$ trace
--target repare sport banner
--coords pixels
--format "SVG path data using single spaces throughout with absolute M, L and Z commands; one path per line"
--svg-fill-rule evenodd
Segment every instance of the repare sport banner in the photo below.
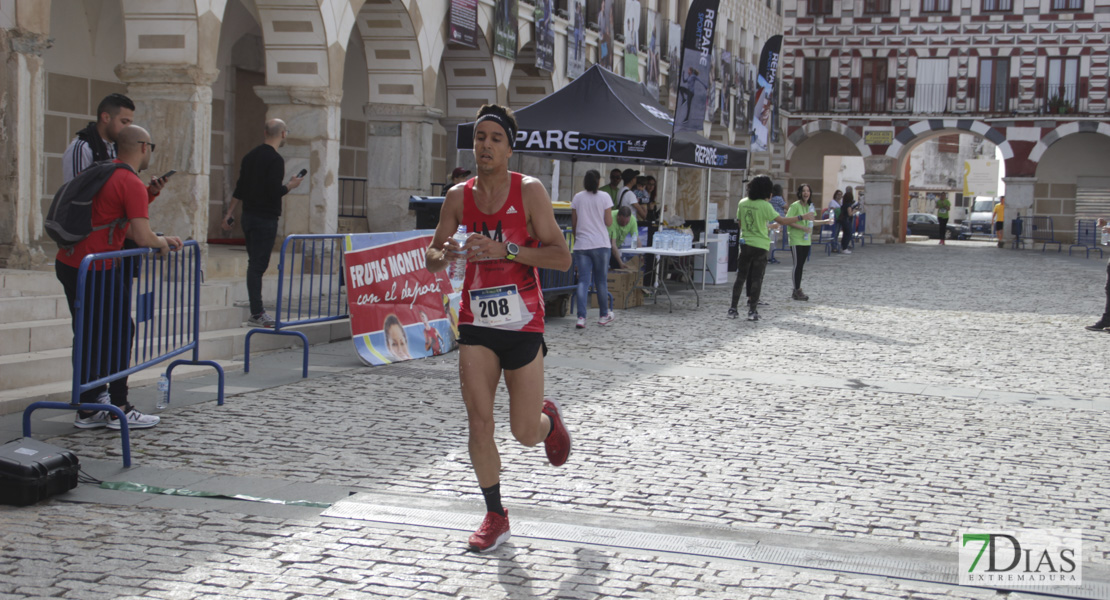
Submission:
M 623 33 L 625 41 L 623 60 L 623 76 L 633 81 L 640 81 L 639 66 L 639 31 L 641 6 L 639 0 L 624 0 L 624 20 Z
M 445 271 L 433 274 L 425 268 L 425 251 L 434 233 L 433 229 L 407 232 L 354 234 L 346 236 L 345 269 L 352 337 L 359 358 L 367 365 L 380 365 L 443 354 L 456 347 L 458 295 L 451 293 L 452 287 Z
M 694 0 L 689 10 L 683 33 L 681 56 L 678 78 L 676 108 L 674 119 L 674 131 L 698 131 L 702 130 L 710 98 L 713 42 L 718 14 L 719 0 Z
M 774 88 L 777 82 L 778 64 L 781 50 L 782 36 L 777 35 L 770 38 L 765 44 L 761 52 L 755 89 L 752 96 L 751 151 L 767 151 L 769 134 L 772 123 L 772 114 L 774 110 Z
M 603 68 L 614 71 L 614 19 L 613 6 L 614 0 L 601 0 L 601 6 L 599 11 L 598 22 L 599 29 L 598 36 L 598 64 Z
M 452 43 L 472 48 L 478 48 L 477 37 L 477 14 L 478 0 L 450 0 L 450 13 L 448 41 Z

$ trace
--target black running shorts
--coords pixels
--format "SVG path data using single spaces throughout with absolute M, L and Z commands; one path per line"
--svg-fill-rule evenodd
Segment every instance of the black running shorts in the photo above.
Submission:
M 1000 221 L 996 221 L 994 226 L 994 230 L 995 232 L 1002 231 L 1004 227 L 1004 222 Z
M 496 354 L 503 370 L 515 370 L 523 367 L 531 363 L 541 349 L 545 357 L 547 353 L 547 347 L 541 332 L 518 332 L 464 324 L 459 326 L 459 344 L 481 346 L 488 348 Z

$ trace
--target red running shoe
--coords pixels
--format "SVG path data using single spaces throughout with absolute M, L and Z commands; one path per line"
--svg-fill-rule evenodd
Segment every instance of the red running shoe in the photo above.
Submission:
M 542 412 L 548 415 L 553 425 L 550 433 L 545 440 L 545 448 L 547 456 L 551 465 L 556 467 L 561 466 L 567 461 L 571 450 L 571 438 L 561 418 L 561 410 L 557 402 L 551 399 L 545 399 Z
M 468 543 L 471 551 L 482 553 L 494 550 L 511 536 L 511 532 L 506 508 L 505 517 L 493 512 L 488 512 L 479 528 L 469 538 Z

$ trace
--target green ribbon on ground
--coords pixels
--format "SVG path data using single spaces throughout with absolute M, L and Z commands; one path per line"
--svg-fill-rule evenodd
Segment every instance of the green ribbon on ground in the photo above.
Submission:
M 101 482 L 100 487 L 105 489 L 166 495 L 217 498 L 274 504 L 318 508 L 330 508 L 332 503 L 325 503 L 300 500 L 285 500 L 259 497 L 242 494 L 231 494 L 192 490 L 181 488 L 166 488 L 130 482 Z

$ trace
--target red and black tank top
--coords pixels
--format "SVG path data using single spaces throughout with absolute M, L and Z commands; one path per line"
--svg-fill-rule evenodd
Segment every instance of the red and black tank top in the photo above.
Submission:
M 544 301 L 537 268 L 504 259 L 492 259 L 468 262 L 463 286 L 459 318 L 459 325 L 474 325 L 514 331 L 544 332 Z M 478 233 L 500 242 L 512 242 L 521 247 L 538 247 L 539 243 L 528 234 L 527 221 L 522 198 L 522 174 L 510 172 L 511 182 L 508 197 L 499 211 L 493 214 L 486 214 L 479 210 L 474 200 L 473 189 L 476 178 L 469 179 L 464 186 L 463 224 L 469 233 Z

